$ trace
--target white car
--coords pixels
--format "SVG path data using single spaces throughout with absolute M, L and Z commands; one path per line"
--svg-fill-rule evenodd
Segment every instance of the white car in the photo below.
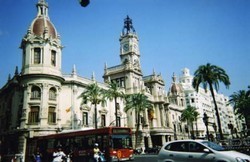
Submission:
M 226 150 L 221 146 L 215 143 L 205 140 L 178 140 L 174 141 L 168 142 L 164 144 L 159 152 L 158 157 L 158 162 L 189 162 L 187 161 L 194 162 L 250 162 L 250 156 L 247 155 L 236 151 L 228 151 Z

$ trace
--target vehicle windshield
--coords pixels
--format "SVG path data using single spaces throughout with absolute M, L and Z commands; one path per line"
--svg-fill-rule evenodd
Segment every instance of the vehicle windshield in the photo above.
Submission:
M 214 150 L 219 151 L 225 151 L 225 148 L 220 145 L 213 142 L 207 141 L 203 141 L 202 143 L 207 146 Z
M 130 136 L 128 135 L 112 135 L 111 138 L 111 145 L 113 146 L 110 146 L 114 149 L 130 148 L 132 148 L 132 141 Z

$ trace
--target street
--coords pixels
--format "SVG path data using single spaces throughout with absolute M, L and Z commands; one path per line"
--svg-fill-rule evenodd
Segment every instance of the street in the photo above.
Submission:
M 157 155 L 155 154 L 143 154 L 141 155 L 135 155 L 135 157 L 134 162 L 157 162 Z

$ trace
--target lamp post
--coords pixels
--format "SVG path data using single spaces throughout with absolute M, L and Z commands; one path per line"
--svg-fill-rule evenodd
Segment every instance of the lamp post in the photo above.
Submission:
M 209 118 L 205 112 L 203 115 L 203 121 L 206 127 L 207 140 L 208 139 L 209 141 L 209 137 L 208 124 L 208 118 Z

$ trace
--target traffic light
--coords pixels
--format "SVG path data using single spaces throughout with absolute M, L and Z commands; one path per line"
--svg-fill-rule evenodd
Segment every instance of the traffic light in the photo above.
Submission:
M 90 0 L 79 0 L 80 4 L 82 7 L 86 7 L 90 2 Z

